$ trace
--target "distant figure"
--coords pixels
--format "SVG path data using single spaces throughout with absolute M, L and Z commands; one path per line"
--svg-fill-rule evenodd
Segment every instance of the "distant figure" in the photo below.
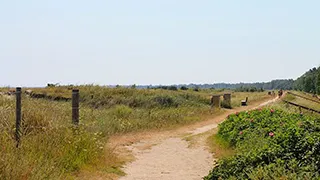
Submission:
M 283 90 L 281 90 L 283 89 L 279 90 L 278 95 L 280 98 L 283 94 Z

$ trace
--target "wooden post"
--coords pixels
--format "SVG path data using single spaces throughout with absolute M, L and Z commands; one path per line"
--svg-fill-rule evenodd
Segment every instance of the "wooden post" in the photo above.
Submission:
M 79 90 L 77 89 L 73 89 L 72 92 L 72 121 L 74 125 L 78 125 L 79 123 Z
M 223 103 L 226 108 L 231 108 L 231 94 L 224 94 L 223 96 L 223 100 L 224 102 Z
M 220 95 L 213 95 L 211 99 L 211 107 L 214 108 L 212 107 L 220 108 Z
M 20 129 L 21 125 L 21 117 L 22 119 L 21 110 L 21 87 L 17 87 L 16 90 L 15 95 L 16 93 L 16 129 L 15 134 L 16 142 L 16 146 L 18 149 L 20 142 L 20 137 L 21 133 Z

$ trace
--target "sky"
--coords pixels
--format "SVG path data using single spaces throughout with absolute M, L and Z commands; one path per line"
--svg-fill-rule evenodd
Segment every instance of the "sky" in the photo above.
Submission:
M 259 82 L 290 78 L 295 79 L 311 68 L 320 65 L 320 0 L 270 0 L 266 1 L 248 0 L 110 0 L 46 0 L 0 0 L 0 86 L 44 86 L 48 83 L 73 84 L 125 85 L 136 84 L 174 84 L 235 82 Z

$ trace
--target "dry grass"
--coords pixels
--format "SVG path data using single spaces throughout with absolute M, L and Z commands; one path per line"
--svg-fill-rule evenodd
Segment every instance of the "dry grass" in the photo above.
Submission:
M 13 137 L 14 127 L 14 101 L 6 98 L 0 98 L 0 113 L 1 117 L 0 128 L 2 132 L 0 135 L 0 142 L 2 146 L 0 149 L 0 179 L 62 179 L 66 173 L 70 173 L 76 171 L 86 164 L 93 162 L 100 156 L 102 151 L 99 147 L 104 144 L 93 131 L 91 132 L 85 125 L 81 125 L 75 130 L 69 122 L 70 116 L 68 104 L 64 103 L 49 102 L 41 100 L 34 100 L 23 98 L 23 114 L 21 144 L 19 148 L 15 148 L 15 142 Z
M 266 92 L 236 92 L 232 92 L 232 103 L 231 101 L 232 107 L 237 107 L 241 106 L 241 100 L 245 100 L 247 96 L 248 98 L 248 104 L 250 104 L 259 101 L 264 100 L 270 98 L 270 96 L 266 94 L 268 93 Z

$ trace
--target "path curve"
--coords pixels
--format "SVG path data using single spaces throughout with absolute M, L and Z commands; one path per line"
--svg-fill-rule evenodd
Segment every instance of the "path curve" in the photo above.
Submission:
M 138 140 L 130 139 L 134 143 L 123 146 L 132 153 L 135 158 L 135 160 L 127 164 L 123 169 L 127 175 L 119 179 L 122 180 L 149 180 L 153 179 L 170 180 L 198 180 L 207 175 L 214 163 L 214 159 L 206 146 L 206 140 L 209 135 L 196 139 L 197 145 L 192 147 L 185 139 L 192 136 L 200 135 L 218 127 L 218 124 L 224 120 L 228 115 L 236 112 L 254 109 L 276 102 L 279 98 L 274 98 L 274 99 L 266 101 L 260 104 L 255 104 L 250 106 L 237 108 L 233 110 L 228 110 L 227 112 L 212 119 L 203 125 L 199 123 L 198 127 L 194 127 L 188 128 L 183 127 L 175 131 L 170 131 L 159 133 L 152 133 L 150 134 L 146 133 L 136 137 Z M 122 138 L 127 140 L 133 137 L 128 136 Z

